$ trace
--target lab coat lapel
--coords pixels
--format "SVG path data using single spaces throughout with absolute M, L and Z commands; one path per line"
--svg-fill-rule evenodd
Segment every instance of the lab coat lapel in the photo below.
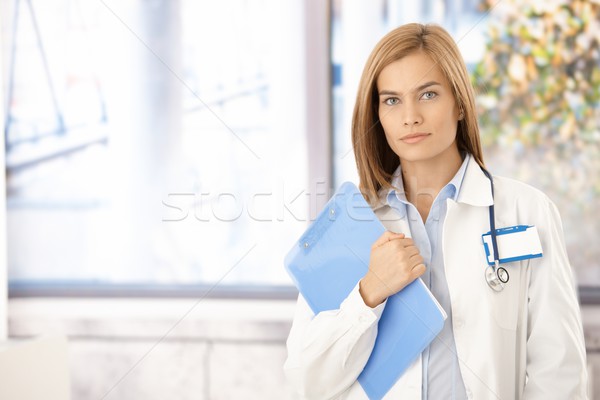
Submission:
M 471 158 L 468 163 L 458 196 L 457 201 L 459 203 L 464 203 L 476 206 L 488 206 L 493 204 L 493 198 L 490 185 L 490 181 L 483 172 L 475 159 Z
M 485 300 L 489 289 L 485 283 L 484 272 L 486 266 L 484 249 L 481 240 L 481 235 L 489 230 L 489 207 L 494 201 L 489 180 L 475 161 L 470 160 L 456 201 L 447 199 L 447 211 L 443 229 L 442 240 L 445 270 L 452 307 L 452 319 L 455 343 L 461 372 L 468 394 L 486 392 L 486 388 L 495 388 L 496 384 L 494 374 L 483 360 L 480 353 L 483 348 L 487 348 L 489 332 L 480 332 L 474 337 L 467 327 L 477 318 L 490 318 L 489 307 Z M 480 324 L 487 327 L 494 326 L 492 322 Z M 469 291 L 469 296 L 464 295 L 463 291 Z M 474 303 L 473 298 L 482 300 Z

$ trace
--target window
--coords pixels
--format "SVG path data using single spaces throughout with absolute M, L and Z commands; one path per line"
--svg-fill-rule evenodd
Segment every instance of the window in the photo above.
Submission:
M 453 1 L 304 2 L 299 0 L 284 4 L 273 0 L 216 2 L 110 2 L 3 0 L 2 35 L 3 89 L 7 103 L 5 118 L 9 279 L 12 287 L 67 284 L 78 288 L 144 284 L 181 291 L 186 285 L 238 285 L 289 288 L 291 283 L 283 268 L 283 258 L 332 189 L 345 180 L 357 180 L 349 131 L 358 80 L 369 52 L 380 37 L 391 28 L 410 21 L 435 22 L 444 25 L 457 40 L 477 88 L 487 163 L 494 173 L 522 179 L 549 194 L 561 211 L 569 254 L 580 282 L 600 286 L 600 249 L 591 242 L 600 228 L 594 212 L 600 205 L 598 186 L 598 98 L 599 75 L 567 60 L 572 49 L 591 65 L 598 65 L 598 43 L 582 32 L 592 32 L 600 11 L 596 5 L 580 1 L 564 6 L 522 1 L 523 18 L 516 18 L 510 5 L 469 0 Z M 510 92 L 519 86 L 502 85 L 531 68 L 532 60 L 545 77 L 536 81 L 535 95 L 517 120 L 502 119 L 492 110 L 507 89 L 511 99 L 523 98 Z M 328 35 L 315 29 L 313 22 L 330 17 L 325 13 L 309 9 L 317 3 L 331 7 L 332 99 L 310 90 L 329 87 L 329 81 L 310 79 L 310 68 L 328 62 L 320 54 L 313 60 L 306 59 Z M 565 75 L 553 82 L 544 61 L 549 53 L 518 40 L 514 26 L 534 38 L 547 35 L 537 15 L 551 16 L 545 20 L 584 28 L 553 37 L 548 46 Z M 319 112 L 328 108 L 330 99 L 333 117 L 330 157 L 328 133 L 315 130 L 311 107 Z M 540 101 L 539 87 L 556 87 L 551 101 Z M 493 75 L 487 65 L 505 65 Z M 333 184 L 329 184 L 329 169 L 333 170 Z M 327 124 L 328 112 L 319 117 Z
M 4 5 L 2 58 L 7 76 L 4 88 L 7 105 L 5 126 L 8 216 L 8 250 L 9 282 L 14 286 L 43 284 L 93 285 L 168 285 L 213 284 L 290 286 L 290 282 L 283 268 L 283 257 L 307 225 L 309 202 L 306 192 L 308 154 L 305 117 L 306 107 L 303 1 L 298 0 L 282 5 L 276 0 L 212 2 L 104 2 L 19 0 Z

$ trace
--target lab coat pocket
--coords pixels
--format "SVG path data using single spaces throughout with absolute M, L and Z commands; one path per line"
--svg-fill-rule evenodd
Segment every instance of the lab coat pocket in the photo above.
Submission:
M 500 265 L 508 271 L 510 278 L 502 291 L 497 292 L 492 290 L 488 290 L 488 294 L 492 310 L 491 314 L 499 327 L 509 330 L 516 330 L 518 319 L 519 283 L 520 279 L 519 266 L 519 262 L 514 262 Z

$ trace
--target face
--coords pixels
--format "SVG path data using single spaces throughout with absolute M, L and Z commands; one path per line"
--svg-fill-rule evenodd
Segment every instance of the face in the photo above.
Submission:
M 378 115 L 384 130 L 387 141 L 392 150 L 403 160 L 412 162 L 441 160 L 451 152 L 458 152 L 456 136 L 459 112 L 455 99 L 449 84 L 441 70 L 425 52 L 415 52 L 386 66 L 381 72 L 377 80 L 377 87 L 379 95 Z

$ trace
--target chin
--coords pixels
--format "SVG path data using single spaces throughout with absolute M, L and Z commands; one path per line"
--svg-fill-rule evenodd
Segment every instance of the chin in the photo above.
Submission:
M 442 153 L 437 152 L 433 152 L 428 149 L 413 149 L 410 151 L 406 151 L 396 152 L 400 159 L 401 160 L 405 160 L 411 162 L 427 161 L 434 159 Z
M 452 152 L 458 152 L 458 147 L 452 145 L 443 148 L 428 146 L 423 142 L 424 146 L 415 146 L 411 148 L 394 149 L 394 152 L 399 156 L 400 160 L 404 160 L 411 162 L 432 161 L 438 159 L 444 159 L 450 156 Z

